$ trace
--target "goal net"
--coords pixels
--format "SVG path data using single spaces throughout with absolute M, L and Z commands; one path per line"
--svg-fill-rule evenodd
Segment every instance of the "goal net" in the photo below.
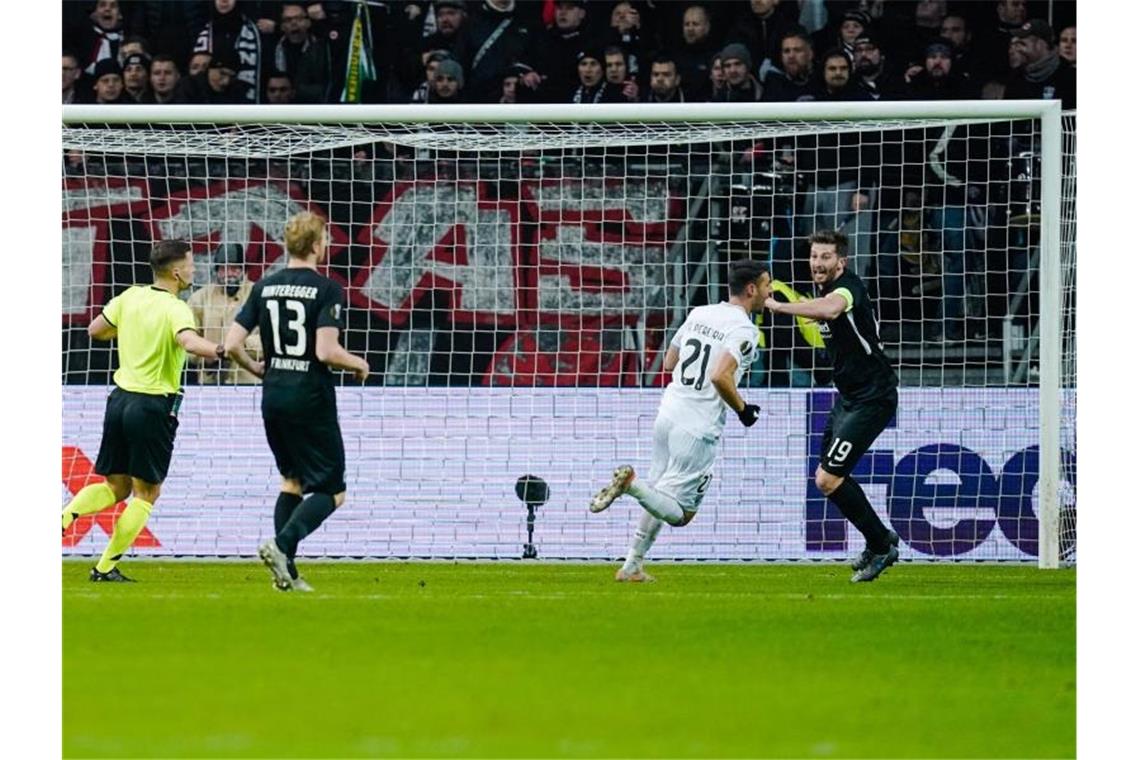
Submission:
M 208 339 L 219 341 L 250 283 L 284 266 L 283 224 L 301 209 L 327 218 L 331 246 L 323 271 L 345 287 L 348 303 L 345 345 L 370 361 L 373 374 L 365 387 L 338 375 L 338 401 L 348 463 L 348 503 L 301 547 L 309 556 L 518 558 L 531 542 L 539 558 L 611 558 L 624 554 L 638 516 L 634 501 L 588 515 L 589 498 L 621 462 L 647 472 L 667 341 L 692 307 L 725 299 L 727 262 L 748 256 L 769 263 L 779 300 L 811 296 L 806 237 L 815 229 L 840 228 L 850 237 L 850 266 L 867 282 L 901 384 L 898 414 L 853 472 L 881 516 L 901 535 L 904 559 L 1075 562 L 1075 117 L 1051 103 L 944 103 L 643 106 L 214 108 L 66 108 L 63 131 L 63 498 L 92 478 L 106 396 L 116 362 L 114 345 L 88 340 L 85 327 L 112 295 L 150 278 L 146 259 L 153 240 L 182 237 L 194 245 L 196 290 L 188 296 Z M 760 423 L 748 430 L 729 420 L 711 484 L 697 520 L 657 542 L 655 558 L 759 560 L 839 559 L 861 548 L 861 539 L 812 483 L 823 426 L 836 397 L 816 324 L 763 313 L 758 358 L 741 392 L 764 410 Z M 272 530 L 272 508 L 279 482 L 261 425 L 259 386 L 233 368 L 200 365 L 190 358 L 173 464 L 159 505 L 133 551 L 143 555 L 248 555 Z M 114 517 L 79 520 L 64 538 L 65 554 L 100 552 Z

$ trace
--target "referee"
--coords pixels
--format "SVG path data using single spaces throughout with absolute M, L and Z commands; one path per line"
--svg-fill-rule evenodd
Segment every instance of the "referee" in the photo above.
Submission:
M 115 386 L 107 401 L 101 444 L 94 470 L 107 480 L 84 487 L 63 510 L 62 526 L 65 531 L 76 518 L 101 511 L 134 494 L 115 523 L 111 540 L 90 575 L 90 581 L 130 582 L 115 566 L 146 524 L 168 471 L 178 422 L 177 416 L 182 396 L 181 377 L 186 352 L 217 361 L 223 354 L 222 346 L 210 343 L 198 334 L 193 313 L 176 294 L 190 287 L 194 265 L 189 243 L 179 240 L 163 240 L 153 246 L 150 257 L 153 285 L 131 287 L 111 300 L 87 330 L 92 339 L 103 340 L 117 339 L 119 366 L 113 377 Z

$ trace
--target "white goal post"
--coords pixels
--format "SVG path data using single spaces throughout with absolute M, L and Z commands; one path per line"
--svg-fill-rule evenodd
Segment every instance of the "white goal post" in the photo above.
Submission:
M 859 271 L 872 280 L 903 376 L 896 454 L 877 452 L 867 477 L 875 507 L 910 525 L 910 557 L 1036 561 L 1044 569 L 1075 560 L 1075 373 L 1073 319 L 1075 284 L 1075 115 L 1063 115 L 1058 100 L 755 104 L 219 106 L 67 106 L 63 107 L 65 487 L 69 456 L 92 459 L 111 361 L 107 348 L 84 343 L 77 331 L 112 294 L 142 277 L 140 253 L 150 239 L 177 234 L 191 238 L 200 261 L 211 262 L 220 243 L 241 244 L 260 275 L 279 265 L 281 209 L 314 208 L 335 226 L 332 261 L 349 294 L 349 341 L 382 355 L 381 387 L 353 389 L 342 380 L 341 418 L 349 444 L 350 500 L 369 504 L 313 545 L 325 556 L 514 556 L 526 537 L 511 493 L 515 474 L 540 476 L 552 485 L 533 539 L 543 557 L 598 558 L 620 554 L 635 518 L 628 509 L 591 523 L 582 500 L 620 456 L 645 460 L 660 381 L 660 342 L 691 304 L 720 298 L 726 261 L 750 254 L 786 268 L 789 291 L 808 291 L 793 276 L 804 230 L 828 213 L 849 227 Z M 718 479 L 703 509 L 715 514 L 661 543 L 661 557 L 723 559 L 836 559 L 854 548 L 804 478 L 826 385 L 807 324 L 786 327 L 808 345 L 806 361 L 788 350 L 786 374 L 777 375 L 775 343 L 785 334 L 772 324 L 771 362 L 745 390 L 787 418 L 768 431 L 779 443 L 762 445 L 728 425 Z M 274 485 L 257 419 L 255 389 L 197 377 L 185 408 L 206 410 L 184 422 L 174 458 L 204 456 L 249 503 L 241 519 L 222 514 L 227 494 L 181 493 L 193 480 L 171 483 L 153 520 L 159 554 L 246 555 L 268 518 Z M 459 467 L 462 473 L 437 485 L 384 485 L 390 471 L 423 478 Z M 64 543 L 70 553 L 90 553 L 102 535 L 96 530 Z M 847 192 L 862 195 L 872 212 L 847 211 Z M 212 269 L 203 263 L 199 285 L 209 285 Z M 588 442 L 591 417 L 602 441 Z

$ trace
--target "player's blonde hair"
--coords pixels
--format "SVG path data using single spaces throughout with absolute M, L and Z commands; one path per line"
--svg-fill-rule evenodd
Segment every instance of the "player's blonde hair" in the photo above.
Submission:
M 309 256 L 313 251 L 314 247 L 321 238 L 325 231 L 325 220 L 313 213 L 306 211 L 297 214 L 290 218 L 286 224 L 284 234 L 287 251 L 290 257 L 303 259 Z

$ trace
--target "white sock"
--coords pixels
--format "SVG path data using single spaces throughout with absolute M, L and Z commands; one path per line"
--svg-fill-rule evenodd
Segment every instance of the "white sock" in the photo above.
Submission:
M 649 549 L 653 544 L 664 522 L 647 512 L 643 512 L 641 516 L 623 568 L 628 571 L 640 568 Z
M 678 525 L 683 519 L 683 510 L 675 499 L 660 492 L 651 486 L 641 485 L 638 480 L 634 480 L 628 488 L 627 493 L 635 498 L 648 513 L 672 525 Z

